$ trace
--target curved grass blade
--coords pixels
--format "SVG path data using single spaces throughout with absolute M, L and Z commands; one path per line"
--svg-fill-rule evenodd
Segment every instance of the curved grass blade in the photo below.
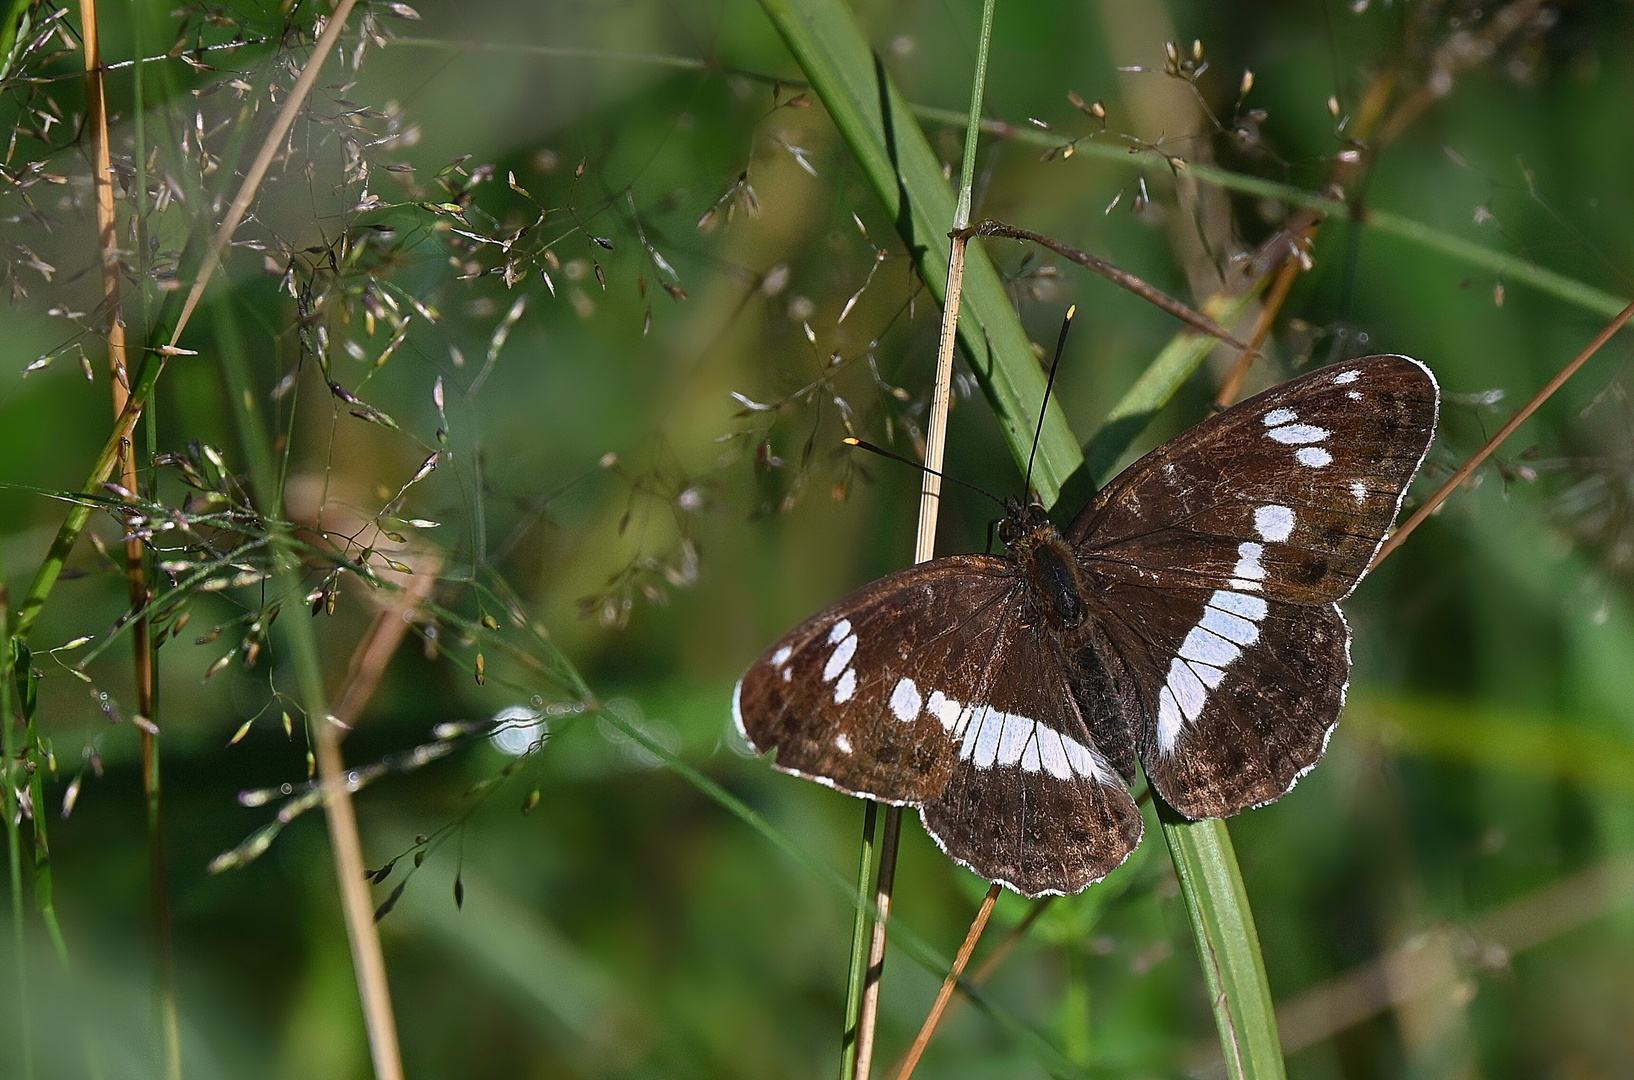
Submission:
M 945 294 L 951 248 L 947 225 L 954 220 L 955 199 L 935 155 L 913 115 L 841 0 L 760 0 L 763 6 L 846 142 L 871 189 L 891 217 L 922 278 L 938 298 Z M 965 261 L 959 334 L 972 365 L 1017 462 L 1025 462 L 1044 395 L 1044 374 L 995 268 L 979 247 L 970 245 Z M 1076 469 L 1082 455 L 1057 404 L 1048 404 L 1034 482 L 1046 502 L 1056 498 L 1059 481 Z

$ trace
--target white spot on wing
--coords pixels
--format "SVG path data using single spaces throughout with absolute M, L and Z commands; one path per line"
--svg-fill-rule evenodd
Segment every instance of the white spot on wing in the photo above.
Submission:
M 772 655 L 771 662 L 774 667 L 780 668 L 786 663 L 790 656 L 792 651 L 791 647 L 787 646 L 782 646 Z
M 1264 549 L 1262 544 L 1251 542 L 1244 542 L 1238 546 L 1239 561 L 1233 569 L 1234 585 L 1241 589 L 1257 590 L 1261 588 L 1258 583 L 1266 578 L 1266 570 L 1259 561 Z
M 1263 423 L 1268 427 L 1275 427 L 1293 422 L 1297 419 L 1297 415 L 1292 409 L 1280 408 L 1267 413 L 1263 418 Z
M 1235 644 L 1245 646 L 1253 644 L 1258 640 L 1259 632 L 1255 623 L 1213 607 L 1207 607 L 1199 626 L 1212 632 Z
M 1201 682 L 1210 689 L 1216 689 L 1224 678 L 1225 670 L 1202 663 L 1187 661 L 1188 666 Z
M 851 634 L 842 640 L 831 655 L 824 668 L 822 676 L 824 682 L 833 681 L 848 666 L 858 646 L 858 640 L 857 635 Z
M 1285 506 L 1272 504 L 1256 508 L 1254 514 L 1256 530 L 1263 539 L 1278 542 L 1287 541 L 1295 526 L 1295 515 L 1292 509 Z
M 1029 718 L 1015 714 L 1003 714 L 1004 724 L 1000 745 L 996 757 L 997 763 L 1003 765 L 1013 765 L 1019 761 L 1028 740 L 1037 726 L 1035 722 Z
M 1360 376 L 1360 371 L 1352 369 L 1342 372 L 1334 377 L 1333 383 L 1339 385 L 1344 385 L 1355 382 Z
M 848 619 L 842 619 L 832 627 L 827 641 L 831 644 L 836 643 L 851 633 L 851 625 Z
M 1178 654 L 1182 658 L 1224 669 L 1240 655 L 1240 651 L 1234 644 L 1199 626 L 1192 628 L 1180 646 Z
M 843 704 L 849 701 L 854 695 L 856 683 L 855 669 L 847 668 L 842 675 L 835 687 L 834 698 L 836 704 Z
M 1166 682 L 1166 686 L 1173 694 L 1177 703 L 1187 720 L 1196 720 L 1201 713 L 1207 700 L 1207 690 L 1186 662 L 1176 657 L 1171 663 Z
M 1241 646 L 1253 644 L 1259 637 L 1258 623 L 1268 615 L 1268 603 L 1260 597 L 1230 590 L 1216 590 L 1210 595 L 1199 623 L 1189 631 L 1171 662 L 1160 696 L 1158 723 L 1159 749 L 1171 753 L 1186 722 L 1199 719 L 1210 691 L 1220 686 L 1229 665 L 1241 656 Z M 1261 508 L 1284 510 L 1282 506 Z
M 972 762 L 978 770 L 990 769 L 995 763 L 1007 715 L 988 706 L 983 706 L 977 719 L 971 726 L 980 725 L 976 735 L 976 741 L 972 754 Z
M 1076 774 L 1093 779 L 1103 784 L 1113 784 L 1114 780 L 1109 767 L 1089 748 L 1064 735 L 1061 737 L 1069 765 Z
M 1160 752 L 1169 753 L 1173 751 L 1184 723 L 1184 719 L 1171 691 L 1165 685 L 1160 692 L 1157 734 Z
M 1323 468 L 1333 461 L 1332 455 L 1325 449 L 1315 446 L 1307 446 L 1299 449 L 1295 455 L 1300 464 L 1313 468 Z
M 1360 401 L 1363 399 L 1363 395 L 1358 391 L 1353 391 L 1346 392 L 1346 397 L 1351 400 Z
M 1040 724 L 1038 732 L 1039 737 L 1038 742 L 1041 761 L 1044 770 L 1055 778 L 1064 780 L 1070 778 L 1073 771 L 1060 735 L 1050 728 Z
M 843 753 L 850 754 L 853 750 L 853 746 L 849 738 L 843 731 L 836 735 L 835 742 L 836 747 Z
M 1268 437 L 1277 442 L 1289 445 L 1323 442 L 1331 434 L 1327 429 L 1312 425 L 1302 424 L 1288 424 L 1273 428 L 1267 433 Z
M 1207 601 L 1208 606 L 1216 607 L 1256 622 L 1262 620 L 1268 612 L 1268 604 L 1262 598 L 1224 590 L 1216 590 Z
M 892 713 L 900 722 L 911 722 L 919 713 L 922 706 L 922 698 L 914 681 L 907 677 L 900 679 L 893 690 L 889 703 Z
M 945 729 L 952 731 L 960 716 L 962 707 L 959 702 L 948 698 L 940 691 L 933 691 L 927 701 L 926 706 L 931 713 L 937 717 Z
M 1354 480 L 1350 486 L 1350 492 L 1359 505 L 1364 502 L 1368 494 L 1368 488 L 1364 481 L 1360 480 Z
M 1041 759 L 1037 738 L 1028 741 L 1020 759 L 1020 765 L 1023 771 L 1031 773 L 1039 772 L 1041 768 Z

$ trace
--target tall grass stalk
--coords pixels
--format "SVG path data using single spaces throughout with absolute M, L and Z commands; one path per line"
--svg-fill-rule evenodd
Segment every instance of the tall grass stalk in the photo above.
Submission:
M 262 514 L 270 534 L 272 554 L 281 595 L 296 607 L 281 621 L 324 794 L 324 808 L 347 933 L 377 1080 L 404 1080 L 394 1014 L 355 813 L 341 751 L 339 721 L 330 712 L 317 637 L 311 620 L 299 605 L 302 590 L 299 551 L 283 521 L 273 514 Z M 263 508 L 279 505 L 279 476 L 267 427 L 260 413 L 239 328 L 228 297 L 219 296 L 212 305 L 222 369 L 257 503 Z
M 955 199 L 936 156 L 903 97 L 868 44 L 843 0 L 761 0 L 761 4 L 821 101 L 885 214 L 891 219 L 920 276 L 934 295 L 945 296 L 951 257 L 949 226 L 955 215 Z M 1063 413 L 1055 403 L 1044 404 L 1045 376 L 1032 353 L 1030 341 L 996 269 L 979 246 L 966 252 L 958 336 L 1009 447 L 1018 460 L 1026 460 L 1041 408 L 1046 418 L 1034 482 L 1048 499 L 1056 496 L 1056 484 L 1075 469 L 1082 458 Z M 959 124 L 968 126 L 969 117 L 959 113 Z
M 0 782 L 3 786 L 3 800 L 0 805 L 5 821 L 11 908 L 12 947 L 15 955 L 16 994 L 14 1012 L 19 1032 L 20 1075 L 26 1080 L 34 1080 L 32 1022 L 27 957 L 26 921 L 23 894 L 22 845 L 18 799 L 14 773 L 21 763 L 15 719 L 12 707 L 12 643 L 9 593 L 5 584 L 3 566 L 0 566 L 0 743 L 5 759 L 0 765 Z
M 858 1033 L 873 921 L 867 904 L 859 904 L 855 909 L 840 1064 L 840 1080 L 851 1080 L 855 1076 L 858 1051 Z M 873 877 L 878 830 L 879 804 L 873 800 L 866 800 L 858 862 L 857 897 L 866 897 Z
M 148 604 L 147 548 L 140 539 L 133 537 L 126 542 L 126 568 L 131 611 L 135 698 L 138 715 L 150 722 L 139 729 L 149 864 L 150 905 L 157 961 L 153 979 L 154 1018 L 159 1034 L 161 1073 L 168 1080 L 180 1080 L 182 1073 L 168 881 L 162 823 L 159 748 L 151 725 L 156 724 L 156 668 L 150 624 L 144 614 Z M 96 0 L 80 0 L 81 36 L 86 75 L 87 96 L 103 296 L 109 325 L 108 340 L 113 411 L 116 418 L 124 411 L 130 382 L 127 348 L 127 327 L 122 308 L 117 222 Z M 137 497 L 139 481 L 134 440 L 125 440 L 117 453 L 117 473 L 131 500 Z
M 953 212 L 938 356 L 927 428 L 925 459 L 914 557 L 917 564 L 935 557 L 935 544 L 952 377 L 969 237 L 963 233 L 970 219 L 978 138 L 996 0 L 984 0 L 957 200 Z M 862 978 L 861 1003 L 856 1025 L 854 1077 L 865 1080 L 870 1074 L 887 940 L 887 930 L 901 828 L 902 808 L 894 805 L 886 807 L 875 887 L 875 906 L 879 914 L 873 930 L 864 968 L 851 971 L 852 984 Z

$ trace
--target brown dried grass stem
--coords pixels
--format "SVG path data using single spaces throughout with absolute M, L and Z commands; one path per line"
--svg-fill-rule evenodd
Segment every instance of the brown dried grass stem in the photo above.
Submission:
M 442 565 L 440 555 L 427 551 L 404 559 L 413 569 L 412 575 L 401 575 L 401 587 L 379 611 L 351 657 L 347 677 L 337 693 L 332 715 L 311 721 L 318 774 L 326 792 L 326 814 L 350 941 L 377 1080 L 401 1080 L 404 1075 L 382 949 L 380 944 L 355 815 L 340 744 L 345 733 L 354 727 L 408 630 L 411 614 L 430 597 Z
M 1604 328 L 1525 405 L 1430 497 L 1381 547 L 1369 567 L 1370 572 L 1387 557 L 1465 481 L 1505 441 L 1551 397 L 1594 355 L 1634 317 L 1634 302 L 1630 304 Z
M 1210 318 L 1110 262 L 1045 235 L 988 218 L 954 235 L 955 240 L 971 236 L 996 236 L 1035 243 L 1100 275 L 1173 316 L 1199 332 L 1216 338 L 1241 350 L 1253 351 L 1252 347 L 1236 338 Z
M 1499 46 L 1533 17 L 1541 6 L 1541 0 L 1513 0 L 1457 49 L 1446 49 L 1436 55 L 1431 76 L 1392 111 L 1369 146 L 1370 135 L 1379 123 L 1400 79 L 1394 71 L 1381 72 L 1369 84 L 1349 130 L 1348 141 L 1369 152 L 1340 155 L 1330 171 L 1326 189 L 1340 199 L 1378 154 L 1402 135 L 1429 107 L 1448 93 L 1453 79 L 1496 52 Z M 1267 247 L 1284 247 L 1288 254 L 1258 315 L 1249 339 L 1255 350 L 1243 350 L 1222 384 L 1215 403 L 1222 408 L 1235 402 L 1258 350 L 1287 299 L 1295 279 L 1309 265 L 1303 253 L 1310 250 L 1326 216 L 1317 210 L 1301 211 Z
M 961 235 L 968 211 L 968 177 L 962 191 L 952 238 L 935 377 L 929 418 L 915 551 L 916 564 L 934 558 L 948 412 L 951 404 L 951 380 L 968 235 Z M 855 1080 L 866 1080 L 870 1073 L 878 1010 L 879 983 L 883 972 L 889 912 L 894 886 L 894 875 L 902 816 L 901 807 L 889 806 L 885 814 L 879 866 L 875 884 L 875 903 L 879 916 L 874 924 L 856 1033 Z M 992 2 L 988 2 L 984 30 L 990 30 Z M 974 137 L 967 139 L 966 157 L 972 156 Z M 983 70 L 978 70 L 976 95 L 979 100 Z
M 1055 897 L 1047 896 L 1035 903 L 1025 916 L 1006 934 L 967 978 L 954 984 L 956 989 L 968 991 L 980 987 L 997 969 L 1027 934 L 1035 923 L 1049 907 Z M 962 1003 L 969 1000 L 968 995 L 951 999 L 938 1020 L 945 1020 L 960 1007 Z M 907 1059 L 906 1053 L 898 1062 L 891 1074 L 900 1080 L 901 1070 Z
M 933 1005 L 896 1075 L 896 1080 L 909 1080 L 918 1064 L 946 1009 L 989 919 L 1001 889 L 1000 884 L 994 883 L 989 888 L 973 920 Z
M 962 223 L 957 221 L 950 251 L 948 282 L 944 299 L 938 358 L 929 417 L 915 552 L 916 564 L 934 558 L 947 421 L 951 400 L 951 378 L 968 235 L 960 235 Z M 875 886 L 875 903 L 879 916 L 873 927 L 857 1030 L 855 1080 L 868 1080 L 877 1025 L 879 985 L 883 970 L 887 934 L 886 927 L 894 886 L 894 873 L 902 818 L 901 807 L 889 806 L 885 814 L 879 866 Z
M 237 228 L 241 223 L 265 176 L 305 103 L 321 72 L 326 55 L 336 46 L 356 0 L 339 0 L 330 16 L 296 82 L 289 92 L 283 106 L 269 131 L 205 253 L 196 278 L 189 291 L 169 342 L 170 346 L 176 346 Z
M 1240 395 L 1248 373 L 1270 333 L 1276 317 L 1285 302 L 1294 282 L 1303 267 L 1299 257 L 1290 257 L 1284 263 L 1257 314 L 1248 339 L 1247 347 L 1242 349 L 1217 394 L 1215 404 L 1217 408 L 1224 409 L 1234 403 Z
M 112 403 L 116 421 L 124 411 L 130 396 L 127 329 L 122 311 L 116 204 L 113 187 L 110 142 L 96 0 L 80 0 L 81 35 L 86 75 L 87 116 L 89 121 L 103 301 L 109 321 L 108 337 Z M 171 913 L 162 818 L 161 775 L 157 741 L 149 725 L 141 725 L 139 733 L 149 860 L 150 904 L 157 960 L 154 984 L 154 1019 L 159 1029 L 162 1075 L 168 1080 L 180 1080 L 182 1072 Z M 149 621 L 142 614 L 149 602 L 144 544 L 134 537 L 126 542 L 128 592 L 134 621 L 132 628 L 135 699 L 138 715 L 155 723 L 155 681 L 157 676 Z M 126 437 L 119 446 L 116 468 L 123 488 L 135 498 L 139 482 L 133 438 Z

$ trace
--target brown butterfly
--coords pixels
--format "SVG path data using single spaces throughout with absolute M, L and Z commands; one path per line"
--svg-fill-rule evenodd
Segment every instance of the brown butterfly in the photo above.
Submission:
M 927 830 L 949 857 L 1027 896 L 1078 892 L 1119 866 L 1142 838 L 1142 817 L 1129 789 L 1138 760 L 1151 786 L 1175 809 L 1191 818 L 1225 816 L 1279 799 L 1321 758 L 1343 707 L 1349 672 L 1349 628 L 1336 602 L 1355 589 L 1393 521 L 1434 435 L 1440 394 L 1432 373 L 1415 359 L 1387 355 L 1362 358 L 1309 373 L 1215 415 L 1143 457 L 1104 488 L 1062 535 L 1039 505 L 1009 501 L 998 532 L 1009 554 L 945 556 L 881 578 L 798 625 L 753 663 L 733 694 L 735 723 L 758 752 L 776 751 L 775 767 L 859 795 L 918 808 Z

